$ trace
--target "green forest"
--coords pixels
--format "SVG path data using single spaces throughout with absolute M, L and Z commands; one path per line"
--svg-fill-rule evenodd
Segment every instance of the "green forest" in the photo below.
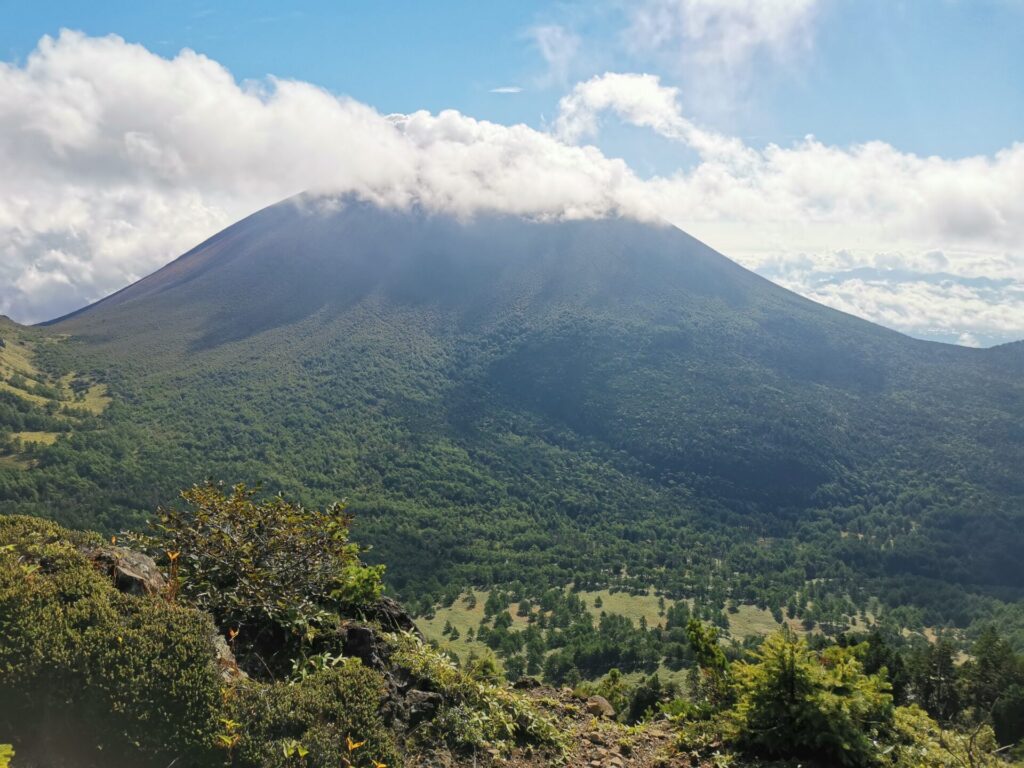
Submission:
M 136 528 L 182 487 L 206 479 L 244 481 L 318 506 L 346 498 L 372 561 L 388 565 L 388 587 L 421 613 L 470 587 L 502 587 L 533 599 L 556 587 L 658 590 L 673 599 L 690 599 L 716 614 L 732 603 L 785 612 L 834 632 L 868 609 L 912 629 L 955 626 L 970 631 L 995 620 L 1022 647 L 1024 448 L 1024 346 L 981 351 L 918 342 L 799 298 L 741 269 L 680 232 L 622 221 L 545 225 L 502 219 L 469 225 L 354 206 L 336 217 L 311 220 L 284 204 L 236 225 L 230 260 L 188 254 L 169 285 L 161 272 L 85 312 L 48 327 L 6 326 L 0 425 L 6 456 L 0 460 L 0 512 L 32 514 L 111 533 Z M 296 252 L 288 281 L 276 279 L 281 242 Z M 385 258 L 368 258 L 384 230 L 392 245 Z M 347 249 L 335 254 L 328 245 L 344 234 Z

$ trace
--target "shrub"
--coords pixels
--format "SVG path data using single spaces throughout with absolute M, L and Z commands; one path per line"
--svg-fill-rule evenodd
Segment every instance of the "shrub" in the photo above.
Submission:
M 158 599 L 124 595 L 78 551 L 77 545 L 99 545 L 98 537 L 70 533 L 51 523 L 24 517 L 0 517 L 0 703 L 28 741 L 44 722 L 68 723 L 67 732 L 42 734 L 42 738 L 59 742 L 80 737 L 111 752 L 138 747 L 143 753 L 182 756 L 200 762 L 208 752 L 220 696 L 219 680 L 214 664 L 213 627 L 209 619 L 197 611 Z
M 429 745 L 445 745 L 456 749 L 493 747 L 503 751 L 515 744 L 531 744 L 561 747 L 561 737 L 554 725 L 523 695 L 489 679 L 480 679 L 460 669 L 446 656 L 426 646 L 415 636 L 407 634 L 389 636 L 394 647 L 393 663 L 408 671 L 412 678 L 425 682 L 429 688 L 443 695 L 445 702 L 420 736 Z
M 243 662 L 248 651 L 260 658 L 243 665 L 253 674 L 286 672 L 296 657 L 315 650 L 318 637 L 331 634 L 343 615 L 351 615 L 380 597 L 383 566 L 367 567 L 359 559 L 360 548 L 348 540 L 351 518 L 338 503 L 319 511 L 291 503 L 278 496 L 261 502 L 255 499 L 256 491 L 237 484 L 226 495 L 220 486 L 209 483 L 184 490 L 180 496 L 189 504 L 186 509 L 159 509 L 150 546 L 172 554 L 178 564 L 181 594 L 198 607 L 211 613 L 219 626 L 237 631 L 235 646 Z
M 233 764 L 242 768 L 274 768 L 297 764 L 289 750 L 305 752 L 304 764 L 310 766 L 372 766 L 374 762 L 397 765 L 398 761 L 393 740 L 380 715 L 380 705 L 386 691 L 383 679 L 379 674 L 365 667 L 356 659 L 348 659 L 335 668 L 317 672 L 307 677 L 299 684 L 246 682 L 231 690 L 227 704 L 229 718 L 222 722 L 225 747 L 238 733 L 238 738 L 231 749 Z M 359 746 L 349 750 L 349 744 Z
M 691 695 L 705 716 L 730 701 L 732 692 L 730 687 L 729 664 L 719 643 L 718 629 L 695 618 L 687 620 L 686 633 L 696 664 L 691 670 L 689 681 Z
M 833 646 L 820 653 L 812 652 L 804 641 L 785 631 L 767 637 L 752 663 L 741 662 L 731 665 L 738 696 L 734 711 L 741 745 L 754 752 L 781 757 L 804 756 L 823 759 L 844 766 L 867 766 L 873 764 L 877 755 L 875 741 L 892 720 L 893 704 L 888 684 L 882 676 L 866 675 L 854 649 Z
M 881 750 L 880 764 L 894 768 L 965 768 L 987 768 L 1007 764 L 995 756 L 996 742 L 990 726 L 984 725 L 969 733 L 943 729 L 926 711 L 916 705 L 895 708 L 891 730 L 887 737 L 891 745 Z

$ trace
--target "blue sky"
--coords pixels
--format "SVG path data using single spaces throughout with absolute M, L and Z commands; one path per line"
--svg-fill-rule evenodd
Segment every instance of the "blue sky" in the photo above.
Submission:
M 0 2 L 0 160 L 8 173 L 0 182 L 0 286 L 0 310 L 28 323 L 68 311 L 140 277 L 244 214 L 304 188 L 342 189 L 399 204 L 413 196 L 462 213 L 486 206 L 531 215 L 637 215 L 668 219 L 756 271 L 806 296 L 922 338 L 985 346 L 1024 337 L 1024 0 L 599 0 L 549 3 L 129 2 Z
M 94 35 L 116 34 L 166 56 L 186 46 L 218 60 L 240 78 L 286 77 L 310 81 L 392 113 L 453 108 L 480 118 L 537 125 L 554 112 L 564 84 L 543 81 L 546 66 L 530 36 L 530 29 L 547 24 L 567 25 L 593 46 L 568 73 L 578 80 L 607 70 L 655 72 L 671 82 L 676 74 L 669 63 L 621 49 L 615 42 L 624 24 L 622 10 L 610 3 L 602 12 L 588 12 L 596 3 L 364 2 L 132 2 L 112 0 L 101 3 L 59 2 L 3 2 L 0 48 L 8 60 L 24 59 L 42 36 L 69 27 Z M 749 138 L 750 143 L 787 143 L 809 133 L 832 145 L 879 139 L 914 153 L 959 156 L 993 152 L 1024 137 L 1024 3 L 1011 0 L 833 0 L 821 4 L 812 51 L 792 67 L 765 67 L 734 107 L 726 112 L 689 105 L 694 114 L 718 129 Z M 509 84 L 525 89 L 514 96 L 488 92 Z M 622 147 L 643 142 L 619 136 Z

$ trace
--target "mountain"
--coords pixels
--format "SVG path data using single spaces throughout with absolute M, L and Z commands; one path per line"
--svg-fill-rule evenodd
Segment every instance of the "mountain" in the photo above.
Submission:
M 208 477 L 254 482 L 315 504 L 347 496 L 361 539 L 375 546 L 368 558 L 387 563 L 391 585 L 409 599 L 437 597 L 455 585 L 520 583 L 527 592 L 561 584 L 662 588 L 722 607 L 727 599 L 849 617 L 871 601 L 921 607 L 928 622 L 966 623 L 999 602 L 1024 598 L 1024 344 L 977 350 L 919 341 L 809 301 L 756 276 L 674 227 L 628 220 L 534 221 L 483 214 L 465 220 L 420 210 L 390 210 L 362 202 L 302 197 L 267 208 L 224 230 L 157 272 L 97 303 L 35 330 L 41 368 L 109 389 L 111 400 L 97 429 L 74 429 L 49 446 L 33 445 L 31 468 L 0 464 L 0 511 L 43 514 L 66 524 L 114 529 L 135 525 L 179 488 Z

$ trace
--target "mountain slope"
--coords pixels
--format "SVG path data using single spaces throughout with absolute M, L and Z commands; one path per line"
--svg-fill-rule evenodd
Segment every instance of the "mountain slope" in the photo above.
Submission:
M 206 476 L 257 481 L 315 502 L 348 495 L 363 531 L 405 596 L 441 592 L 450 581 L 655 585 L 719 604 L 727 597 L 779 606 L 821 578 L 830 594 L 862 604 L 870 594 L 926 606 L 937 620 L 962 621 L 977 611 L 976 595 L 1018 600 L 1023 593 L 1024 403 L 1020 349 L 973 350 L 918 341 L 802 299 L 748 272 L 675 228 L 625 220 L 542 222 L 487 215 L 470 220 L 304 198 L 268 208 L 229 228 L 149 277 L 52 325 L 51 332 L 72 337 L 50 365 L 87 371 L 118 395 L 108 411 L 109 429 L 57 441 L 33 474 L 7 480 L 4 509 L 48 514 L 66 522 L 114 527 L 130 523 L 176 488 Z M 46 507 L 57 492 L 71 500 L 60 509 Z

